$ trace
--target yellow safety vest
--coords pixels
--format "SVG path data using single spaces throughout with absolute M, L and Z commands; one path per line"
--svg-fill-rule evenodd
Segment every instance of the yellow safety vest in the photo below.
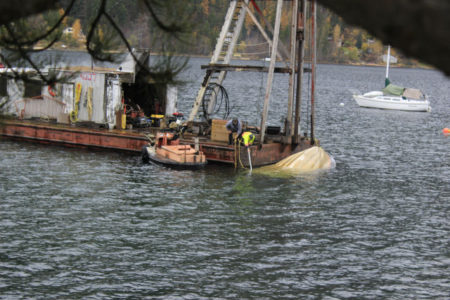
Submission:
M 242 135 L 242 137 L 244 145 L 248 147 L 249 146 L 253 143 L 255 139 L 255 135 L 251 132 L 244 132 Z

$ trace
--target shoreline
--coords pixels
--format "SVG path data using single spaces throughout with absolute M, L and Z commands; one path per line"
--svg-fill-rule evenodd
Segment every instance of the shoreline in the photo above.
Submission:
M 335 65 L 350 66 L 375 67 L 386 67 L 385 63 L 369 63 L 359 62 L 357 63 L 353 62 L 343 63 L 339 63 L 327 61 L 318 61 L 317 64 Z M 439 71 L 434 67 L 423 64 L 410 66 L 411 65 L 399 64 L 398 63 L 394 65 L 392 63 L 389 68 L 396 68 L 417 69 L 430 70 L 434 70 Z M 173 54 L 173 56 L 178 57 L 182 57 L 203 58 L 207 59 L 211 58 L 211 55 L 191 54 Z M 79 49 L 75 48 L 69 48 L 65 49 L 53 48 L 53 50 L 63 51 L 80 52 L 88 52 L 82 49 L 84 48 Z M 262 59 L 255 59 L 240 57 L 233 56 L 232 60 L 245 61 L 257 61 Z M 150 56 L 160 56 L 165 54 L 158 52 L 153 52 L 149 51 Z M 127 51 L 121 52 L 126 53 Z
M 317 64 L 330 65 L 352 66 L 373 67 L 386 67 L 386 64 L 368 63 L 361 62 L 357 63 L 340 63 L 325 61 L 318 61 Z M 396 68 L 415 69 L 434 70 L 438 71 L 438 69 L 431 67 L 433 66 L 421 65 L 411 66 L 403 64 L 399 64 L 393 65 L 391 63 L 390 68 Z M 208 59 L 212 57 L 207 55 L 189 54 L 176 54 L 172 56 L 182 57 L 203 58 Z M 246 61 L 258 61 L 262 59 L 255 59 L 239 57 L 234 56 L 231 60 Z M 151 52 L 150 55 L 156 56 L 164 54 L 155 52 Z M 281 62 L 278 59 L 277 62 Z

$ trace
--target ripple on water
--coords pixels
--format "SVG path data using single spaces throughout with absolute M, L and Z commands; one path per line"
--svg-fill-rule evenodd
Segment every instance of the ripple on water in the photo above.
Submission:
M 446 100 L 449 81 L 432 71 L 397 69 L 392 73 L 407 75 L 411 85 L 433 86 L 433 113 L 421 114 L 361 109 L 353 102 L 347 89 L 351 87 L 364 91 L 378 88 L 378 77 L 384 77 L 382 68 L 363 68 L 320 65 L 319 70 L 316 132 L 323 148 L 334 156 L 337 164 L 335 169 L 316 176 L 305 175 L 292 178 L 274 178 L 210 166 L 200 172 L 176 171 L 141 163 L 139 157 L 3 141 L 0 144 L 0 298 L 105 299 L 114 298 L 171 299 L 271 299 L 448 299 L 450 262 L 448 253 L 450 181 L 450 162 L 442 157 L 448 150 L 448 141 L 441 134 L 443 118 L 450 113 Z M 256 100 L 259 94 L 250 76 L 230 77 L 233 87 L 250 92 L 229 92 L 233 101 L 245 96 L 251 105 L 246 111 L 250 124 L 259 115 Z M 181 93 L 179 107 L 189 109 L 186 98 L 197 90 L 187 85 Z M 190 72 L 184 75 L 200 84 L 204 74 Z M 283 113 L 274 99 L 275 126 Z M 286 90 L 280 84 L 274 91 L 281 96 Z M 206 61 L 193 59 L 194 70 Z

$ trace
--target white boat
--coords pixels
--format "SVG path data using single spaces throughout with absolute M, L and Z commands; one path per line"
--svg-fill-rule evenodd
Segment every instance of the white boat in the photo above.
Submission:
M 353 95 L 353 97 L 357 103 L 361 107 L 397 110 L 411 111 L 424 112 L 430 112 L 431 110 L 430 102 L 428 101 L 427 97 L 420 92 L 420 90 L 412 89 L 405 89 L 402 95 L 398 96 L 384 93 L 383 91 L 374 91 L 370 92 L 360 95 Z M 417 91 L 423 95 L 423 98 L 418 98 L 420 99 L 405 96 L 405 92 L 407 94 L 407 90 L 412 90 Z
M 391 84 L 388 77 L 389 70 L 390 50 L 390 46 L 388 49 L 385 88 L 380 91 L 372 91 L 367 93 L 361 94 L 359 92 L 354 94 L 353 97 L 359 106 L 362 107 L 384 109 L 409 111 L 424 112 L 431 112 L 431 107 L 428 98 L 423 92 L 418 89 L 406 88 Z

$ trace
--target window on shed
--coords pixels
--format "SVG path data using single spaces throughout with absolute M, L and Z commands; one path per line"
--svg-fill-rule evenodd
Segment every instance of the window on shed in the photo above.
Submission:
M 25 91 L 24 96 L 25 98 L 29 98 L 37 96 L 40 96 L 42 93 L 42 82 L 40 81 L 26 81 L 25 84 Z
M 0 76 L 0 96 L 7 96 L 7 78 Z

